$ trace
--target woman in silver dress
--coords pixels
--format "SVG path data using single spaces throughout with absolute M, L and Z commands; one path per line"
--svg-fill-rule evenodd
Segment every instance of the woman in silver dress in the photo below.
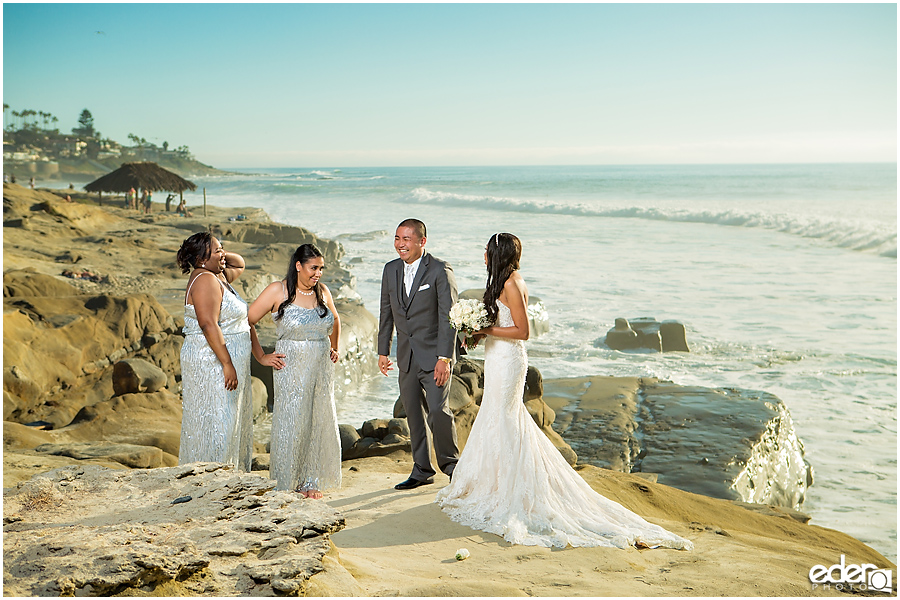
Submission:
M 259 346 L 255 330 L 248 324 L 246 303 L 230 285 L 243 272 L 245 264 L 241 256 L 225 251 L 218 239 L 206 231 L 192 235 L 184 241 L 175 260 L 184 273 L 190 272 L 185 299 L 184 343 L 181 350 L 183 412 L 179 456 L 179 464 L 199 461 L 228 463 L 250 472 L 252 453 L 252 403 L 250 379 L 251 345 Z M 272 354 L 261 359 L 261 364 L 276 365 L 280 360 Z
M 249 321 L 253 325 L 268 313 L 273 313 L 277 333 L 276 352 L 284 356 L 285 368 L 276 368 L 274 375 L 274 405 L 270 449 L 270 476 L 277 481 L 277 490 L 298 490 L 305 498 L 322 499 L 322 490 L 341 487 L 341 452 L 333 390 L 334 364 L 338 359 L 338 344 L 340 336 L 340 323 L 331 292 L 320 280 L 325 267 L 322 253 L 313 244 L 302 244 L 292 255 L 285 280 L 270 284 L 250 306 Z

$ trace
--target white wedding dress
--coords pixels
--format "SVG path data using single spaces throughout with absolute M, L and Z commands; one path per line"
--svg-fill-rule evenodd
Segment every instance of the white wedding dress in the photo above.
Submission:
M 514 544 L 564 547 L 571 546 L 601 546 L 625 548 L 636 544 L 691 550 L 691 542 L 650 523 L 617 503 L 598 494 L 573 470 L 533 420 L 522 401 L 527 368 L 527 357 L 523 341 L 488 336 L 486 340 L 484 369 L 485 379 L 483 400 L 466 445 L 453 474 L 452 482 L 438 493 L 436 501 L 452 520 L 476 529 L 496 534 Z M 514 325 L 509 309 L 498 301 L 498 326 L 505 327 Z

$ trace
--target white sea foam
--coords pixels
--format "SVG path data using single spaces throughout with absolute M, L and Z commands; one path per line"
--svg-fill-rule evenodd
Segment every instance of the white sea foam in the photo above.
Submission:
M 819 218 L 797 215 L 748 212 L 733 209 L 723 210 L 680 209 L 660 207 L 624 206 L 597 206 L 585 202 L 569 203 L 485 195 L 473 195 L 433 191 L 419 187 L 402 197 L 399 202 L 473 207 L 489 210 L 604 218 L 625 218 L 767 229 L 818 240 L 831 245 L 852 250 L 876 253 L 882 256 L 897 258 L 897 242 L 896 223 L 886 225 L 870 222 L 831 218 Z

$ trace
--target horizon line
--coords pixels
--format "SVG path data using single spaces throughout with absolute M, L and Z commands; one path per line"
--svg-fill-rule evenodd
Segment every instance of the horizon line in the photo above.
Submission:
M 247 169 L 335 169 L 346 168 L 350 169 L 363 168 L 488 168 L 511 167 L 536 167 L 540 168 L 553 167 L 654 167 L 729 166 L 756 166 L 843 165 L 859 165 L 863 164 L 878 165 L 897 165 L 899 161 L 895 160 L 873 161 L 808 161 L 786 162 L 720 162 L 674 163 L 584 163 L 562 164 L 529 164 L 525 163 L 485 164 L 460 164 L 402 165 L 373 164 L 369 165 L 307 165 L 273 166 L 266 167 L 258 166 L 220 166 L 212 167 L 220 170 Z

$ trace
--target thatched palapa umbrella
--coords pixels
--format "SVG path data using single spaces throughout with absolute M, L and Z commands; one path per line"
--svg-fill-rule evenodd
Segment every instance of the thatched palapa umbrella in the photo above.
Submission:
M 84 186 L 85 190 L 89 192 L 98 192 L 102 205 L 102 192 L 109 192 L 128 193 L 131 188 L 153 191 L 163 191 L 178 192 L 183 199 L 183 190 L 195 190 L 197 186 L 192 182 L 185 179 L 176 174 L 161 167 L 155 162 L 133 162 L 123 164 L 119 169 L 107 174 Z

